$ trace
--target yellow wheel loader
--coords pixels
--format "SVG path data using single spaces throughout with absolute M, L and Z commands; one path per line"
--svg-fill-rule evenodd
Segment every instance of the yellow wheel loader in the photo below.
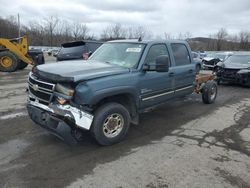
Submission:
M 28 64 L 36 65 L 39 64 L 43 64 L 44 62 L 44 57 L 42 51 L 38 50 L 29 50 L 27 35 L 19 38 L 11 39 L 0 38 L 0 71 L 5 72 L 13 72 L 19 69 L 23 69 L 28 66 Z

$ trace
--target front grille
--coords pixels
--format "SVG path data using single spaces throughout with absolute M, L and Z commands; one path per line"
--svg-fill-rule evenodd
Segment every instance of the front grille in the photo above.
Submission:
M 49 104 L 51 101 L 53 96 L 53 92 L 54 90 L 55 84 L 46 82 L 40 79 L 35 77 L 34 75 L 30 74 L 29 77 L 28 81 L 29 85 L 29 91 L 32 96 L 40 102 L 44 104 Z

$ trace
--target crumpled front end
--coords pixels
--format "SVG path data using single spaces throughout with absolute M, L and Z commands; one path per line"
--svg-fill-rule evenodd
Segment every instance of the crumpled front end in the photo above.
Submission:
M 55 91 L 55 84 L 43 81 L 31 74 L 30 73 L 29 80 L 29 95 L 27 104 L 27 108 L 30 118 L 37 124 L 46 129 L 53 134 L 64 140 L 69 143 L 78 143 L 74 133 L 78 130 L 89 130 L 93 121 L 93 117 L 90 113 L 71 105 L 70 103 L 61 104 L 56 100 L 58 96 L 54 95 Z
M 218 79 L 221 81 L 232 83 L 239 84 L 246 86 L 250 86 L 250 70 L 246 69 L 236 69 L 217 67 L 216 74 Z
M 217 58 L 207 59 L 204 58 L 202 62 L 203 62 L 203 65 L 204 69 L 209 70 L 213 70 L 217 63 L 221 61 L 221 60 Z

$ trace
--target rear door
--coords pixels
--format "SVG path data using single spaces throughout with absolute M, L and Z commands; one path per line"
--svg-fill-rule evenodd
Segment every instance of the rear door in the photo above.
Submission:
M 173 61 L 174 61 L 172 69 L 172 73 L 174 76 L 174 84 L 175 96 L 181 96 L 189 94 L 193 92 L 196 72 L 195 71 L 195 64 L 192 63 L 192 58 L 187 47 L 184 43 L 171 43 L 171 48 L 173 56 Z
M 145 71 L 147 72 L 142 72 L 139 83 L 141 96 L 141 108 L 145 108 L 162 103 L 174 96 L 174 90 L 173 85 L 174 77 L 169 76 L 169 72 L 168 72 L 167 72 Z M 166 45 L 164 44 L 155 44 L 150 47 L 150 48 L 145 59 L 144 65 L 145 64 L 150 64 L 154 62 L 155 62 L 156 58 L 162 55 L 166 55 L 169 56 L 169 53 Z

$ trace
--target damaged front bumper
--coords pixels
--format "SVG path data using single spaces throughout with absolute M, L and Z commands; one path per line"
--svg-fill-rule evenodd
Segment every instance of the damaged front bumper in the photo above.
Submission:
M 85 130 L 89 130 L 91 126 L 93 119 L 93 115 L 90 114 L 70 105 L 63 105 L 52 103 L 51 102 L 48 106 L 40 103 L 37 101 L 28 100 L 27 107 L 28 112 L 30 117 L 35 123 L 48 130 L 48 131 L 62 139 L 68 143 L 77 143 L 77 140 L 74 134 L 75 131 L 81 129 Z
M 235 84 L 239 84 L 243 86 L 250 86 L 250 71 L 248 71 L 240 70 L 230 74 L 224 72 L 224 70 L 221 70 L 217 72 L 217 76 L 218 80 L 223 81 L 221 82 L 226 82 Z

